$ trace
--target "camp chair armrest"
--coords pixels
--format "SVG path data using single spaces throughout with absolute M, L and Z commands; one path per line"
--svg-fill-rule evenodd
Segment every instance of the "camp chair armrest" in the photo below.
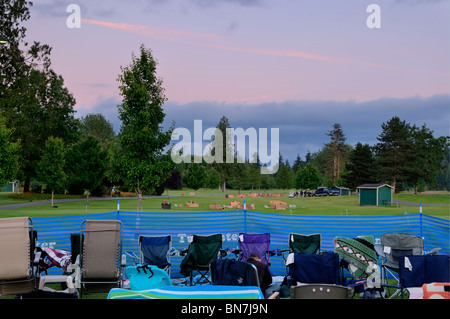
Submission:
M 220 248 L 219 253 L 220 258 L 225 258 L 228 254 L 228 250 L 226 249 L 221 249 Z
M 272 250 L 269 250 L 265 252 L 270 256 L 273 256 L 277 254 L 277 253 L 276 249 Z
M 179 255 L 182 256 L 184 256 L 188 253 L 189 249 L 187 249 L 179 251 Z
M 441 248 L 434 248 L 428 253 L 426 254 L 429 255 L 437 255 L 439 254 L 439 250 L 441 250 Z
M 240 254 L 242 251 L 241 249 L 230 249 L 231 253 L 235 254 L 236 256 Z
M 276 255 L 279 256 L 284 256 L 282 255 L 286 252 L 290 252 L 290 249 L 278 249 L 277 247 L 276 251 Z

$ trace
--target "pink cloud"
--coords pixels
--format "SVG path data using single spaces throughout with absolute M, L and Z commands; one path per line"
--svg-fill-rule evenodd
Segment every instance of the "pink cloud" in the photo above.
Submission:
M 87 19 L 82 19 L 81 21 L 88 24 L 101 26 L 105 27 L 129 32 L 149 37 L 163 39 L 172 41 L 176 41 L 182 39 L 188 38 L 195 39 L 193 38 L 202 39 L 213 39 L 219 37 L 214 34 L 193 32 L 184 30 L 171 29 L 141 25 L 137 25 L 124 23 L 118 23 L 103 21 Z
M 361 61 L 352 60 L 334 57 L 294 50 L 281 51 L 240 47 L 224 44 L 222 39 L 219 35 L 210 33 L 203 33 L 177 29 L 172 29 L 124 23 L 119 23 L 95 20 L 87 19 L 82 19 L 82 22 L 94 25 L 120 30 L 149 37 L 187 44 L 217 49 L 220 50 L 263 55 L 276 56 L 303 59 L 326 62 L 344 64 L 348 64 L 381 69 L 403 71 L 425 71 L 423 70 L 414 70 L 404 69 L 394 66 Z

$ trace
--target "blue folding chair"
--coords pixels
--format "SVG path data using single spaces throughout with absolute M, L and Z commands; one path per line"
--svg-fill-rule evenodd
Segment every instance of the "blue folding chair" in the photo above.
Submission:
M 292 284 L 300 283 L 305 284 L 340 284 L 340 265 L 339 256 L 337 253 L 331 252 L 320 254 L 306 254 L 293 252 L 288 258 L 288 273 L 292 280 Z
M 141 261 L 142 265 L 153 265 L 158 267 L 166 271 L 170 276 L 170 265 L 171 267 L 170 259 L 171 241 L 172 243 L 171 235 L 159 236 L 147 236 L 141 235 L 138 239 L 139 244 L 141 253 Z
M 418 255 L 416 256 L 402 256 L 399 260 L 399 280 L 401 292 L 401 296 L 403 299 L 403 291 L 405 288 L 422 287 L 423 284 L 450 282 L 450 255 Z
M 352 288 L 343 286 L 341 282 L 339 254 L 331 252 L 320 254 L 307 254 L 294 252 L 289 255 L 287 259 L 288 275 L 287 280 L 288 284 L 291 288 L 291 298 L 312 298 L 317 299 L 340 298 L 349 298 L 352 294 Z

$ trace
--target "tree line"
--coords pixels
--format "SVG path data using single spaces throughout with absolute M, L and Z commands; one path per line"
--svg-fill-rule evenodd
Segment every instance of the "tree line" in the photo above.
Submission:
M 331 139 L 318 151 L 314 153 L 308 151 L 303 160 L 299 154 L 292 164 L 280 154 L 277 173 L 270 175 L 261 175 L 259 169 L 262 165 L 257 161 L 252 161 L 248 159 L 243 163 L 224 164 L 190 163 L 181 163 L 175 168 L 181 181 L 178 186 L 182 184 L 194 189 L 198 189 L 202 187 L 223 189 L 230 188 L 240 191 L 244 190 L 267 189 L 308 189 L 313 190 L 320 186 L 343 186 L 355 191 L 359 185 L 370 183 L 386 183 L 391 185 L 398 191 L 410 189 L 420 192 L 429 189 L 449 190 L 448 174 L 449 170 L 449 138 L 444 136 L 434 137 L 432 131 L 424 125 L 420 127 L 401 121 L 399 117 L 394 117 L 381 125 L 382 133 L 377 137 L 378 143 L 374 145 L 363 144 L 359 142 L 353 146 L 345 143 L 346 138 L 341 125 L 337 123 L 333 125 L 330 131 L 323 133 Z M 227 117 L 223 117 L 216 127 L 224 131 L 225 127 L 230 127 Z
M 230 188 L 240 191 L 254 189 L 313 189 L 318 186 L 345 186 L 354 189 L 362 183 L 383 182 L 393 184 L 397 190 L 412 187 L 419 191 L 427 187 L 448 189 L 448 137 L 436 137 L 425 125 L 417 127 L 395 117 L 383 125 L 377 145 L 357 144 L 353 147 L 345 143 L 346 137 L 340 124 L 334 124 L 331 130 L 325 133 L 330 139 L 319 152 L 306 154 L 304 161 L 298 154 L 292 166 L 280 153 L 278 171 L 270 176 L 259 173 L 261 165 L 255 153 L 253 162 L 247 159 L 242 163 L 186 163 L 174 164 L 170 157 L 170 142 L 175 123 L 165 131 L 162 126 L 165 116 L 163 106 L 166 99 L 162 80 L 157 76 L 157 62 L 150 50 L 141 45 L 137 54 L 133 53 L 131 63 L 121 68 L 118 79 L 122 102 L 118 107 L 121 129 L 116 135 L 111 124 L 100 114 L 89 114 L 79 120 L 75 116 L 75 99 L 64 83 L 64 79 L 51 68 L 51 47 L 37 41 L 30 46 L 25 37 L 26 30 L 22 23 L 30 18 L 29 8 L 32 3 L 22 0 L 0 0 L 0 33 L 9 39 L 8 44 L 0 46 L 0 186 L 14 179 L 21 180 L 25 191 L 40 191 L 59 193 L 104 195 L 114 186 L 137 193 L 139 211 L 144 195 L 160 194 L 166 189 L 174 189 L 186 186 L 195 190 L 203 187 L 216 188 L 224 192 Z M 216 127 L 223 132 L 230 127 L 229 119 L 223 116 Z M 225 142 L 223 155 L 231 151 Z

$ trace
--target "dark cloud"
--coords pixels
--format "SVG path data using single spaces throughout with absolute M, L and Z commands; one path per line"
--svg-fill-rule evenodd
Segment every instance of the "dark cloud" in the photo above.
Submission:
M 252 128 L 279 128 L 281 154 L 292 163 L 298 153 L 303 159 L 308 151 L 315 152 L 322 148 L 324 144 L 329 142 L 329 137 L 325 134 L 331 130 L 334 123 L 340 123 L 349 144 L 354 145 L 358 142 L 374 145 L 382 131 L 381 126 L 395 116 L 413 125 L 421 126 L 425 124 L 436 136 L 449 135 L 450 112 L 449 105 L 449 95 L 436 95 L 428 98 L 415 97 L 402 99 L 386 98 L 366 102 L 344 101 L 287 101 L 279 103 L 267 103 L 251 105 L 243 104 L 233 104 L 210 102 L 195 102 L 184 104 L 169 102 L 165 103 L 166 120 L 164 124 L 166 128 L 175 120 L 176 127 L 184 127 L 193 132 L 194 120 L 202 120 L 203 131 L 210 127 L 215 127 L 222 116 L 226 116 L 229 120 L 231 127 L 245 129 Z M 108 99 L 101 102 L 88 113 L 102 113 L 113 124 L 116 131 L 120 129 L 120 122 L 117 117 L 117 105 L 121 102 L 114 99 Z

